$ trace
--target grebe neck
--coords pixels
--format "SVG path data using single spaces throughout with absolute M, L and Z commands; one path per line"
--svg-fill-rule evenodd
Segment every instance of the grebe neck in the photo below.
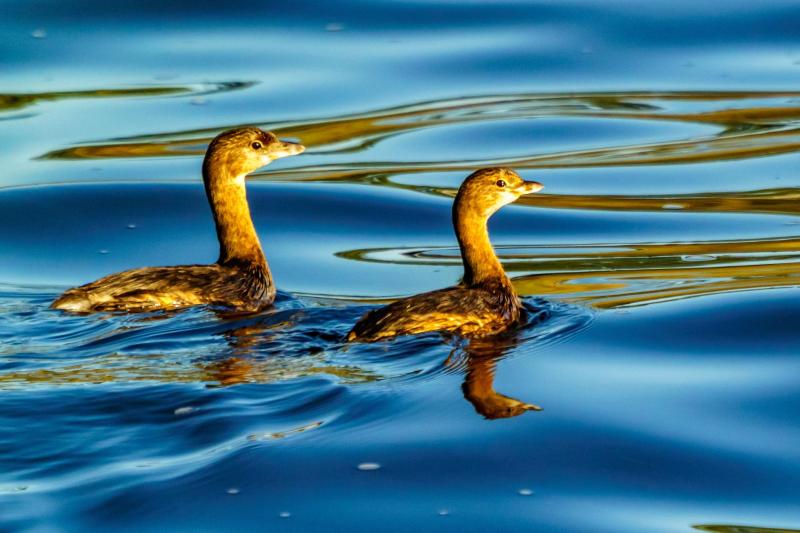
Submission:
M 489 238 L 487 223 L 489 218 L 483 214 L 462 205 L 458 201 L 454 204 L 453 213 L 453 223 L 460 248 L 464 267 L 463 283 L 469 286 L 498 283 L 504 286 L 511 286 L 500 262 L 495 253 Z
M 215 222 L 220 250 L 218 264 L 251 263 L 268 266 L 253 224 L 246 195 L 245 174 L 233 176 L 226 170 L 224 165 L 215 165 L 216 160 L 208 158 L 204 161 L 203 170 L 205 189 Z

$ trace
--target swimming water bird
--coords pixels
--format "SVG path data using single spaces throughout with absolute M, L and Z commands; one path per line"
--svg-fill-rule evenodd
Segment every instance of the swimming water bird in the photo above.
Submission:
M 533 181 L 525 181 L 509 168 L 488 168 L 479 170 L 468 176 L 459 189 L 453 205 L 452 218 L 464 265 L 464 275 L 459 285 L 402 299 L 382 308 L 368 312 L 349 332 L 346 340 L 371 342 L 396 336 L 434 331 L 452 332 L 465 337 L 483 337 L 500 333 L 519 321 L 524 312 L 520 301 L 490 243 L 487 225 L 488 220 L 499 208 L 516 200 L 519 196 L 539 191 L 544 185 Z
M 217 306 L 236 312 L 256 312 L 271 304 L 276 292 L 272 277 L 251 218 L 245 188 L 245 176 L 276 159 L 301 153 L 304 149 L 303 145 L 279 140 L 274 134 L 251 126 L 223 132 L 213 139 L 208 148 L 202 166 L 204 185 L 215 223 L 220 251 L 216 264 L 140 268 L 117 273 L 67 291 L 52 303 L 52 308 L 75 312 L 112 311 L 136 312 L 180 308 L 201 304 Z

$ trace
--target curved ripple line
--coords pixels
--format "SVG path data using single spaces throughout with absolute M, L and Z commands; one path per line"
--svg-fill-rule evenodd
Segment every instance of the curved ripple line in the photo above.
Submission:
M 259 122 L 282 135 L 299 138 L 309 148 L 308 152 L 325 155 L 361 152 L 390 137 L 415 130 L 489 120 L 527 119 L 541 117 L 572 117 L 674 121 L 720 126 L 717 134 L 685 140 L 538 155 L 471 160 L 424 162 L 379 162 L 302 166 L 267 174 L 271 180 L 298 179 L 304 181 L 337 180 L 364 182 L 371 176 L 420 172 L 466 170 L 481 166 L 506 165 L 521 168 L 576 168 L 590 166 L 616 166 L 676 163 L 743 158 L 795 151 L 800 147 L 799 135 L 796 125 L 800 110 L 791 100 L 800 93 L 784 92 L 723 92 L 623 93 L 522 94 L 491 96 L 477 96 L 420 103 L 343 116 L 274 123 Z M 39 157 L 46 159 L 120 158 L 201 155 L 210 140 L 217 132 L 235 125 L 229 124 L 216 128 L 153 134 L 98 142 L 49 152 Z M 676 102 L 701 102 L 709 107 L 694 113 L 676 112 Z M 776 106 L 764 106 L 764 100 L 775 100 Z

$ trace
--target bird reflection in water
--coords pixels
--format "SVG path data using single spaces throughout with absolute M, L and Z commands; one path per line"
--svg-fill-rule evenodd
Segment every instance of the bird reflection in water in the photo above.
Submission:
M 511 349 L 519 343 L 518 335 L 507 335 L 500 338 L 473 339 L 464 348 L 465 378 L 461 387 L 465 399 L 473 405 L 475 411 L 487 419 L 509 418 L 517 416 L 529 411 L 540 411 L 541 407 L 501 394 L 494 389 L 494 382 L 496 366 Z
M 332 374 L 346 378 L 362 377 L 364 381 L 380 380 L 385 378 L 354 366 L 350 367 L 326 366 L 321 359 L 319 366 L 309 365 L 299 368 L 289 360 L 277 361 L 274 357 L 271 365 L 255 355 L 263 346 L 275 340 L 277 331 L 289 326 L 289 321 L 277 325 L 255 324 L 230 330 L 224 333 L 233 354 L 229 357 L 203 366 L 212 386 L 223 387 L 246 383 L 273 381 L 288 377 L 324 373 Z M 456 347 L 444 363 L 446 367 L 463 369 L 465 377 L 461 387 L 464 398 L 472 405 L 477 413 L 488 419 L 511 418 L 529 411 L 540 411 L 541 407 L 499 393 L 494 388 L 494 381 L 497 364 L 515 347 L 521 342 L 518 332 L 491 338 L 473 339 Z M 317 355 L 325 350 L 320 346 L 308 345 L 308 355 Z M 333 340 L 330 333 L 317 332 L 323 342 Z
M 286 309 L 266 314 L 233 317 L 223 312 L 216 313 L 212 322 L 192 325 L 194 331 L 206 329 L 207 334 L 224 339 L 223 358 L 219 353 L 193 357 L 186 351 L 168 351 L 145 354 L 126 354 L 112 349 L 108 355 L 100 355 L 47 369 L 14 370 L 0 373 L 0 389 L 17 389 L 40 385 L 61 385 L 117 383 L 202 383 L 211 389 L 251 383 L 265 384 L 318 375 L 332 376 L 344 383 L 354 384 L 386 380 L 391 378 L 374 365 L 362 365 L 355 354 L 342 355 L 341 350 L 352 345 L 343 343 L 343 335 L 321 323 L 316 327 L 309 325 L 322 317 L 307 316 L 316 312 L 302 309 Z M 522 341 L 518 332 L 495 337 L 458 341 L 444 337 L 444 342 L 455 342 L 456 346 L 443 365 L 447 368 L 464 373 L 464 380 L 461 386 L 464 398 L 472 404 L 476 412 L 488 419 L 510 418 L 531 410 L 540 410 L 538 406 L 509 397 L 493 390 L 496 365 Z M 129 328 L 158 328 L 169 323 L 176 313 L 159 313 L 158 315 L 137 317 L 136 325 L 129 324 Z M 161 336 L 153 331 L 153 339 Z M 411 373 L 420 371 L 415 367 Z M 385 357 L 394 357 L 390 352 Z

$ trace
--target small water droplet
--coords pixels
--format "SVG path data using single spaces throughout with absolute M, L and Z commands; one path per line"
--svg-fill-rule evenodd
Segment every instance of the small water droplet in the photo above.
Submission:
M 180 416 L 186 415 L 192 413 L 195 409 L 194 407 L 190 406 L 187 406 L 183 407 L 177 408 L 173 411 L 175 415 Z
M 239 488 L 235 487 L 230 487 L 232 488 L 228 488 L 226 492 L 231 495 L 234 495 L 239 494 L 240 490 Z
M 687 262 L 699 262 L 712 261 L 716 259 L 716 256 L 712 255 L 704 254 L 698 254 L 696 255 L 683 255 L 681 258 L 682 261 Z
M 291 517 L 291 513 L 286 511 L 282 511 L 284 512 L 280 512 L 278 516 L 281 518 L 289 518 Z
M 330 32 L 340 32 L 344 30 L 344 28 L 343 24 L 339 23 L 328 23 L 325 27 L 325 31 Z
M 377 470 L 381 468 L 381 465 L 377 463 L 371 462 L 363 462 L 365 463 L 360 463 L 357 467 L 358 470 L 363 471 L 373 471 Z
M 522 496 L 529 496 L 533 495 L 533 491 L 531 489 L 527 488 L 523 488 L 518 490 L 518 494 Z
M 31 32 L 31 36 L 34 38 L 39 39 L 44 39 L 47 37 L 47 33 L 45 29 L 39 28 Z
M 662 209 L 673 210 L 678 210 L 683 209 L 687 206 L 685 204 L 675 203 L 667 203 L 662 205 Z

